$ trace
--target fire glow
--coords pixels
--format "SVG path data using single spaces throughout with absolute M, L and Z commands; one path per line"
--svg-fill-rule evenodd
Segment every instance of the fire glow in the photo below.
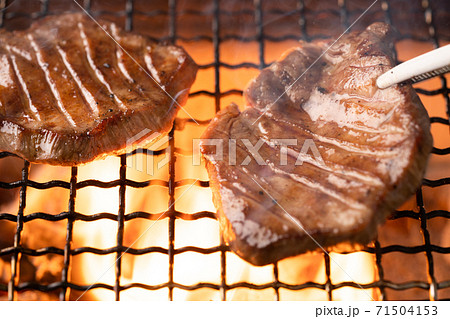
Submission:
M 167 283 L 169 276 L 169 262 L 167 254 L 156 252 L 140 255 L 134 255 L 126 251 L 122 257 L 122 275 L 119 282 L 123 286 L 133 283 L 158 286 Z M 187 286 L 205 282 L 220 285 L 220 252 L 205 254 L 193 252 L 185 252 L 174 255 L 173 281 Z M 114 286 L 117 256 L 113 253 L 99 255 L 90 253 L 82 253 L 73 257 L 69 280 L 78 285 L 104 284 Z M 124 246 L 134 249 L 153 247 L 168 249 L 168 219 L 164 215 L 158 220 L 133 219 L 125 222 Z M 374 259 L 369 253 L 356 252 L 346 255 L 331 253 L 331 281 L 336 282 L 355 282 L 369 283 L 375 281 Z M 220 234 L 217 220 L 203 218 L 194 221 L 178 219 L 175 222 L 175 249 L 192 246 L 210 249 L 220 245 Z M 321 253 L 311 253 L 281 261 L 278 266 L 280 275 L 279 280 L 294 285 L 300 282 L 309 282 L 326 283 L 325 264 Z M 113 220 L 101 219 L 93 222 L 76 221 L 74 225 L 72 249 L 83 247 L 92 247 L 96 249 L 110 249 L 116 246 L 117 222 Z M 75 211 L 90 216 L 103 213 L 116 214 L 119 209 L 119 187 L 110 188 L 86 187 L 77 191 Z M 167 211 L 169 199 L 166 188 L 156 185 L 143 189 L 126 188 L 126 214 L 142 211 L 158 214 Z M 241 282 L 250 282 L 254 284 L 262 284 L 274 281 L 273 265 L 262 267 L 252 266 L 230 252 L 226 252 L 226 284 L 231 285 Z M 175 203 L 176 211 L 191 213 L 206 211 L 215 212 L 209 188 L 187 185 L 176 189 Z M 120 158 L 110 157 L 102 161 L 97 161 L 79 168 L 78 181 L 84 181 L 93 177 L 104 182 L 117 179 Z M 270 288 L 256 291 L 244 288 L 235 288 L 227 292 L 227 300 L 275 300 L 274 290 Z M 149 290 L 138 288 L 131 288 L 121 292 L 121 300 L 165 300 L 168 295 L 168 288 Z M 173 296 L 174 300 L 221 300 L 220 291 L 213 289 L 205 288 L 189 291 L 174 288 Z M 326 292 L 319 289 L 309 288 L 296 291 L 284 290 L 280 292 L 283 300 L 327 300 Z M 350 287 L 346 287 L 334 291 L 333 300 L 369 300 L 376 297 L 374 289 L 363 290 Z M 71 293 L 71 299 L 90 300 L 114 300 L 114 292 L 103 288 L 95 288 L 82 295 Z M 35 180 L 45 180 L 50 178 L 69 179 L 68 169 L 52 167 L 48 170 L 36 167 L 41 176 L 35 176 Z M 43 200 L 40 191 L 29 189 L 30 211 L 41 211 L 49 209 L 48 202 Z M 138 181 L 147 179 L 146 173 L 127 168 L 127 178 Z M 153 179 L 167 180 L 167 166 L 155 171 Z M 65 237 L 65 228 L 62 224 L 52 230 L 59 230 L 57 237 Z M 62 191 L 54 197 L 62 198 L 61 207 L 67 202 Z M 197 168 L 192 166 L 186 167 L 187 171 Z M 202 177 L 206 176 L 206 172 L 202 172 Z M 132 156 L 146 156 L 140 154 Z
M 215 211 L 209 188 L 201 185 L 200 181 L 208 181 L 208 176 L 203 165 L 194 165 L 192 157 L 192 139 L 198 139 L 215 112 L 215 97 L 204 95 L 195 95 L 190 98 L 185 108 L 201 125 L 185 121 L 189 116 L 180 110 L 172 144 L 158 145 L 158 150 L 173 146 L 176 160 L 172 169 L 169 164 L 159 165 L 171 154 L 163 153 L 149 160 L 150 156 L 139 152 L 128 157 L 124 173 L 127 180 L 150 183 L 146 187 L 138 188 L 129 185 L 125 186 L 123 213 L 125 217 L 123 243 L 127 249 L 121 253 L 121 267 L 120 286 L 127 288 L 120 291 L 120 300 L 223 300 L 222 286 L 227 285 L 226 300 L 276 300 L 278 292 L 280 300 L 341 300 L 380 300 L 379 288 L 362 289 L 357 285 L 345 285 L 344 283 L 370 284 L 380 279 L 374 254 L 361 251 L 346 254 L 330 253 L 329 259 L 320 251 L 289 258 L 274 265 L 255 267 L 228 251 L 224 252 L 226 263 L 222 266 L 222 246 L 218 221 L 211 217 Z M 70 249 L 75 252 L 71 257 L 68 278 L 69 283 L 92 288 L 85 292 L 68 288 L 67 298 L 73 300 L 115 300 L 115 292 L 101 285 L 115 286 L 118 254 L 113 250 L 117 245 L 121 184 L 113 187 L 77 187 L 74 211 L 86 216 L 85 220 L 76 219 L 73 225 L 73 238 Z M 43 221 L 38 219 L 24 224 L 22 243 L 26 248 L 41 249 L 51 246 L 64 250 L 68 221 Z M 40 212 L 56 215 L 68 211 L 69 190 L 61 188 L 39 189 L 28 187 L 24 216 Z M 78 167 L 77 183 L 95 179 L 103 182 L 120 181 L 121 163 L 120 157 L 110 157 Z M 241 43 L 230 39 L 222 44 L 221 60 L 229 64 L 238 64 L 244 61 L 258 61 L 258 42 Z M 220 67 L 220 91 L 241 90 L 260 71 L 250 68 L 231 69 Z M 30 179 L 39 182 L 54 180 L 71 181 L 71 168 L 31 165 Z M 205 65 L 212 62 L 212 51 L 210 45 L 199 42 L 180 42 L 198 63 Z M 42 260 L 41 272 L 49 273 L 44 278 L 61 278 L 64 257 L 56 254 Z M 211 69 L 201 69 L 191 91 L 214 91 L 214 75 Z M 267 62 L 276 59 L 285 50 L 295 45 L 295 41 L 269 42 L 265 46 Z M 404 60 L 431 49 L 426 44 L 399 43 L 400 59 Z M 441 97 L 421 97 L 431 116 L 444 116 Z M 220 98 L 221 109 L 233 101 L 243 108 L 245 104 L 240 93 L 231 93 Z M 445 143 L 448 132 L 444 128 L 434 127 L 434 136 L 443 136 L 442 140 L 435 141 L 437 147 L 449 147 Z M 440 163 L 438 158 L 432 157 L 428 174 L 439 176 Z M 172 199 L 167 191 L 171 173 L 175 182 L 186 181 L 177 185 Z M 418 86 L 430 90 L 440 86 L 436 78 Z M 4 208 L 1 212 L 17 212 L 17 202 Z M 379 233 L 385 237 L 392 229 L 385 226 Z M 403 244 L 412 246 L 416 239 L 408 237 Z M 8 264 L 0 259 L 0 270 L 7 268 Z M 178 218 L 169 218 L 170 212 L 181 213 Z M 94 252 L 76 252 L 90 246 Z M 175 251 L 172 270 L 169 253 Z M 302 286 L 307 283 L 317 283 L 316 287 Z M 439 207 L 447 210 L 450 206 L 447 195 L 447 207 Z M 338 287 L 329 292 L 331 284 Z M 9 279 L 10 273 L 6 271 L 4 277 Z M 283 284 L 279 289 L 274 282 Z M 97 214 L 109 214 L 102 218 Z M 221 281 L 225 272 L 225 282 Z
M 131 250 L 159 247 L 161 252 L 169 250 L 169 220 L 165 214 L 169 209 L 169 198 L 166 187 L 157 182 L 144 188 L 125 187 L 125 216 L 138 212 L 147 212 L 153 214 L 151 220 L 140 218 L 125 221 L 124 246 L 132 248 L 122 254 L 122 273 L 120 279 L 120 286 L 136 283 L 153 286 L 164 286 L 169 280 L 169 256 L 158 251 L 139 255 L 132 254 Z M 363 251 L 347 254 L 331 253 L 330 269 L 326 269 L 323 253 L 311 253 L 287 259 L 278 263 L 278 280 L 289 285 L 300 285 L 307 282 L 327 284 L 326 273 L 330 274 L 329 283 L 355 282 L 367 284 L 377 280 L 374 256 Z M 219 251 L 205 254 L 189 251 L 176 254 L 174 258 L 173 281 L 185 286 L 206 282 L 221 285 L 221 257 Z M 114 252 L 99 255 L 87 252 L 73 256 L 69 280 L 78 285 L 90 286 L 99 283 L 114 286 L 117 256 Z M 174 250 L 180 250 L 192 246 L 208 250 L 220 247 L 220 235 L 218 222 L 210 218 L 202 218 L 195 220 L 175 219 Z M 74 223 L 72 249 L 83 247 L 92 247 L 96 249 L 110 249 L 116 246 L 118 227 L 116 220 L 100 219 L 90 222 L 78 220 Z M 77 190 L 75 211 L 90 216 L 103 213 L 116 214 L 119 210 L 119 186 L 111 188 L 87 187 Z M 274 266 L 255 267 L 245 262 L 231 252 L 226 252 L 226 285 L 232 286 L 244 282 L 261 285 L 274 281 Z M 138 153 L 127 158 L 126 178 L 135 181 L 167 181 L 169 177 L 168 165 L 158 165 L 168 155 L 164 153 L 149 162 L 146 154 Z M 192 215 L 197 212 L 215 212 L 209 188 L 200 187 L 197 182 L 176 188 L 174 210 Z M 106 182 L 119 179 L 120 157 L 109 157 L 78 168 L 78 182 L 94 179 Z M 67 190 L 55 190 L 51 199 L 38 190 L 30 188 L 28 192 L 27 212 L 55 212 L 67 210 Z M 188 179 L 192 181 L 209 179 L 203 165 L 193 165 L 192 156 L 175 153 L 177 157 L 175 170 L 176 180 Z M 270 287 L 258 290 L 239 287 L 227 291 L 226 300 L 275 300 L 275 290 Z M 168 287 L 151 290 L 134 287 L 121 291 L 120 300 L 163 300 L 168 298 Z M 190 290 L 173 288 L 173 300 L 221 300 L 221 290 L 206 288 Z M 282 300 L 328 300 L 327 292 L 321 289 L 311 288 L 292 290 L 280 288 L 279 294 Z M 365 300 L 378 299 L 377 290 L 355 287 L 344 287 L 333 291 L 333 300 Z M 33 164 L 31 171 L 34 180 L 43 181 L 54 179 L 70 180 L 70 169 Z M 192 139 L 198 138 L 202 131 L 194 124 L 187 124 L 182 131 L 175 131 L 175 147 L 184 148 L 192 145 Z M 96 288 L 83 293 L 70 293 L 70 299 L 91 300 L 114 300 L 114 291 L 102 288 Z M 208 107 L 200 103 L 211 103 L 200 98 L 192 98 L 186 107 L 197 119 L 203 116 L 196 111 Z M 65 225 L 58 225 L 59 232 L 56 237 L 65 238 Z M 192 89 L 197 90 L 203 85 L 201 76 Z M 248 72 L 240 71 L 236 78 L 249 77 Z M 167 148 L 167 144 L 157 146 Z M 146 165 L 154 165 L 150 170 Z
M 125 187 L 125 216 L 139 212 L 147 212 L 153 215 L 150 219 L 136 218 L 125 221 L 123 246 L 131 248 L 122 254 L 120 286 L 136 283 L 152 286 L 164 286 L 169 280 L 169 257 L 167 253 L 170 244 L 168 215 L 170 198 L 163 182 L 169 180 L 169 165 L 158 165 L 167 162 L 168 152 L 152 157 L 142 152 L 127 156 L 126 178 L 137 182 L 152 181 L 149 186 L 142 188 Z M 220 246 L 221 242 L 218 221 L 207 217 L 189 221 L 177 217 L 175 224 L 174 249 L 182 251 L 187 247 L 197 247 L 215 252 L 205 254 L 192 251 L 178 252 L 174 255 L 173 282 L 186 286 L 207 283 L 221 286 L 221 259 Z M 192 140 L 200 137 L 205 125 L 200 128 L 194 123 L 189 123 L 180 131 L 175 131 L 175 148 L 184 150 L 185 155 L 176 152 L 175 181 L 190 180 L 188 184 L 175 188 L 174 211 L 186 213 L 190 216 L 199 212 L 215 212 L 210 189 L 200 186 L 196 180 L 209 180 L 204 165 L 197 165 L 192 157 Z M 275 290 L 271 287 L 256 290 L 240 287 L 239 283 L 248 282 L 258 285 L 263 285 L 274 281 L 274 266 L 256 267 L 242 260 L 231 252 L 226 252 L 226 285 L 239 287 L 227 291 L 226 300 L 276 300 Z M 72 257 L 69 281 L 87 287 L 97 284 L 115 285 L 117 254 L 113 252 L 99 255 L 87 252 Z M 362 251 L 344 255 L 331 253 L 330 278 L 332 283 L 347 282 L 370 283 L 377 279 L 373 256 Z M 289 285 L 298 285 L 306 282 L 327 283 L 324 255 L 320 252 L 307 254 L 281 261 L 278 265 L 279 280 Z M 78 220 L 74 222 L 72 250 L 82 247 L 92 247 L 96 249 L 110 249 L 117 246 L 118 222 L 110 219 L 100 219 L 90 222 Z M 119 210 L 119 186 L 108 188 L 88 187 L 77 189 L 75 211 L 92 217 L 103 213 L 116 214 Z M 77 182 L 94 179 L 104 182 L 119 180 L 120 157 L 109 157 L 78 167 Z M 163 300 L 168 298 L 169 291 L 167 287 L 151 290 L 134 287 L 121 291 L 119 300 Z M 174 287 L 173 300 L 221 300 L 221 289 L 202 288 L 193 290 L 179 289 Z M 328 300 L 326 291 L 314 288 L 290 290 L 281 288 L 279 292 L 281 300 Z M 367 300 L 376 299 L 376 290 L 345 287 L 333 292 L 333 300 Z M 50 167 L 35 167 L 38 174 L 34 179 L 43 181 L 51 179 L 70 180 L 70 170 L 66 168 Z M 96 288 L 83 293 L 71 293 L 69 298 L 84 300 L 114 300 L 114 291 L 102 288 Z M 46 211 L 48 200 L 37 194 L 41 191 L 29 189 L 28 211 Z M 195 118 L 202 118 L 201 110 L 209 105 L 199 105 L 200 98 L 191 98 L 186 107 Z M 139 255 L 132 254 L 134 250 L 145 249 L 151 247 L 158 247 L 157 251 Z M 67 210 L 67 195 L 53 198 L 60 199 L 61 211 Z M 193 91 L 205 85 L 201 78 L 194 84 Z M 235 78 L 250 77 L 244 69 Z M 157 143 L 159 150 L 168 147 L 167 139 L 165 144 Z M 61 237 L 65 236 L 65 227 L 61 227 Z M 179 117 L 187 116 L 180 111 Z M 240 96 L 236 95 L 234 100 L 239 100 Z M 223 83 L 227 86 L 233 83 Z

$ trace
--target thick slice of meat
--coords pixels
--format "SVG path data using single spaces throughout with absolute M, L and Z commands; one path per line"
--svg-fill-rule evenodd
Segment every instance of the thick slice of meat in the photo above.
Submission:
M 376 78 L 393 66 L 390 48 L 391 40 L 388 26 L 382 23 L 374 23 L 361 33 L 345 35 L 333 46 L 308 70 L 310 66 L 328 46 L 323 43 L 310 44 L 304 43 L 288 52 L 251 82 L 245 93 L 249 106 L 241 114 L 235 104 L 222 111 L 212 121 L 204 134 L 201 150 L 206 160 L 214 200 L 224 237 L 233 251 L 252 264 L 263 265 L 323 246 L 341 250 L 360 244 L 365 244 L 375 237 L 377 227 L 393 210 L 414 193 L 421 182 L 432 145 L 427 113 L 410 85 L 392 87 L 380 91 L 375 84 Z M 223 156 L 216 150 L 222 142 Z
M 105 31 L 85 14 L 64 14 L 44 18 L 31 25 L 28 30 L 17 32 L 0 32 L 0 149 L 17 154 L 32 162 L 42 162 L 60 165 L 72 165 L 82 163 L 119 151 L 139 137 L 144 129 L 147 136 L 156 136 L 170 131 L 179 106 L 183 105 L 196 75 L 197 66 L 183 49 L 174 45 L 159 44 L 143 36 L 124 32 L 111 22 L 99 22 Z

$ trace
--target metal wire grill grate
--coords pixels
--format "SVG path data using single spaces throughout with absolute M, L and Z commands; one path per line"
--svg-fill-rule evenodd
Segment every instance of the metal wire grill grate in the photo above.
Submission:
M 168 299 L 174 299 L 174 288 L 189 291 L 205 288 L 220 291 L 220 299 L 226 300 L 228 292 L 238 288 L 247 288 L 253 290 L 273 289 L 277 300 L 281 300 L 280 289 L 295 290 L 314 288 L 326 291 L 329 300 L 333 300 L 333 291 L 343 287 L 360 287 L 358 282 L 332 283 L 330 257 L 323 253 L 326 283 L 309 282 L 293 285 L 279 281 L 279 263 L 273 265 L 273 281 L 261 284 L 247 282 L 227 283 L 227 253 L 229 249 L 222 240 L 219 246 L 207 248 L 193 247 L 175 248 L 175 223 L 177 219 L 192 221 L 204 218 L 216 219 L 215 212 L 202 211 L 189 214 L 176 209 L 175 189 L 190 184 L 194 181 L 187 179 L 175 180 L 175 164 L 177 157 L 185 151 L 175 147 L 175 132 L 183 129 L 185 123 L 193 120 L 178 118 L 171 133 L 168 148 L 158 151 L 146 151 L 147 156 L 156 156 L 165 152 L 169 155 L 168 179 L 139 182 L 127 178 L 127 157 L 132 156 L 135 152 L 120 156 L 119 179 L 107 182 L 96 180 L 78 180 L 78 167 L 72 167 L 70 181 L 56 180 L 38 182 L 29 179 L 30 163 L 24 161 L 21 180 L 10 182 L 0 181 L 0 189 L 20 189 L 18 213 L 0 213 L 0 219 L 17 223 L 12 247 L 0 248 L 0 257 L 11 256 L 11 275 L 8 284 L 0 284 L 0 292 L 7 292 L 9 301 L 17 299 L 17 293 L 28 290 L 37 290 L 43 292 L 59 292 L 60 301 L 68 299 L 70 290 L 81 292 L 98 288 L 114 291 L 116 301 L 120 300 L 122 291 L 136 287 L 148 290 L 168 289 Z M 136 1 L 113 1 L 122 5 L 122 9 L 112 11 L 106 6 L 105 12 L 94 8 L 97 2 L 86 0 L 81 5 L 95 16 L 106 13 L 124 19 L 125 29 L 132 30 L 137 16 L 149 19 L 156 17 L 167 17 L 167 35 L 157 38 L 175 43 L 179 41 L 189 42 L 206 41 L 211 43 L 214 62 L 200 65 L 201 70 L 213 70 L 214 90 L 198 90 L 191 93 L 191 97 L 208 96 L 213 98 L 216 112 L 220 110 L 224 97 L 242 95 L 241 89 L 222 90 L 220 73 L 225 69 L 261 69 L 270 64 L 266 57 L 266 41 L 281 42 L 289 40 L 314 40 L 328 35 L 309 33 L 309 19 L 319 15 L 339 16 L 341 26 L 345 29 L 363 9 L 349 10 L 350 1 L 338 0 L 335 7 L 313 12 L 308 7 L 308 1 L 292 1 L 292 7 L 268 8 L 264 0 L 255 0 L 250 6 L 244 7 L 238 12 L 230 10 L 226 1 L 212 1 L 199 10 L 189 9 L 181 11 L 179 1 L 169 0 L 165 5 L 146 11 L 136 9 Z M 450 220 L 450 212 L 446 210 L 426 211 L 424 206 L 423 187 L 436 188 L 450 185 L 450 177 L 444 176 L 437 180 L 424 179 L 422 187 L 416 195 L 417 212 L 412 210 L 396 211 L 391 219 L 410 218 L 420 224 L 423 244 L 416 246 L 391 245 L 383 247 L 378 240 L 362 250 L 375 256 L 378 279 L 370 283 L 361 285 L 364 289 L 375 288 L 379 290 L 380 299 L 386 300 L 386 288 L 400 291 L 415 288 L 427 290 L 430 301 L 438 299 L 439 291 L 450 287 L 450 277 L 443 281 L 437 281 L 435 273 L 433 253 L 450 254 L 450 248 L 432 244 L 428 227 L 429 220 L 438 217 Z M 168 256 L 168 282 L 158 285 L 149 285 L 137 282 L 124 285 L 121 281 L 123 252 L 128 254 L 141 255 L 157 252 Z M 192 285 L 182 285 L 174 280 L 175 255 L 190 252 L 202 254 L 220 253 L 220 283 L 202 282 Z M 94 283 L 90 285 L 77 285 L 70 281 L 70 270 L 73 265 L 73 256 L 88 253 L 101 255 L 115 254 L 117 258 L 115 265 L 115 284 Z M 124 229 L 127 222 L 136 219 L 157 220 L 161 218 L 168 219 L 168 249 L 160 247 L 149 247 L 137 249 L 124 246 Z M 428 281 L 416 280 L 398 283 L 385 279 L 382 261 L 385 255 L 392 252 L 399 252 L 409 254 L 426 254 Z M 75 220 L 90 222 L 107 218 L 118 223 L 116 246 L 108 249 L 100 249 L 93 247 L 72 247 Z M 45 285 L 32 282 L 19 282 L 21 256 L 40 256 L 53 253 L 62 256 L 64 261 L 60 281 Z M 48 247 L 37 249 L 30 249 L 21 244 L 24 224 L 40 219 L 53 222 L 67 221 L 65 248 Z M 144 188 L 155 184 L 166 187 L 169 197 L 168 210 L 157 214 L 145 212 L 134 212 L 126 214 L 126 188 Z M 86 215 L 77 212 L 77 192 L 86 187 L 111 188 L 118 187 L 119 207 L 117 214 L 105 213 Z M 64 188 L 70 191 L 67 211 L 54 215 L 40 212 L 24 215 L 28 188 L 43 189 Z M 428 34 L 401 33 L 399 40 L 408 39 L 430 42 L 435 48 L 450 40 L 449 36 L 438 32 L 435 16 L 437 2 L 416 0 L 421 6 L 420 17 L 427 26 Z M 258 42 L 258 53 L 254 60 L 235 64 L 223 62 L 221 45 L 230 40 L 246 43 Z M 56 2 L 47 0 L 39 1 L 39 9 L 31 13 L 22 13 L 9 8 L 10 2 L 2 0 L 0 6 L 0 27 L 13 18 L 34 19 L 51 13 L 50 6 Z M 179 16 L 210 17 L 211 29 L 207 35 L 196 35 L 189 37 L 180 34 L 178 28 Z M 238 14 L 254 17 L 255 35 L 239 34 L 224 34 L 222 30 L 230 26 L 222 25 L 221 17 Z M 287 33 L 280 36 L 266 33 L 265 18 L 269 15 L 297 16 L 294 34 Z M 416 89 L 421 96 L 441 96 L 445 99 L 447 118 L 433 116 L 430 122 L 449 126 L 450 103 L 447 79 L 441 76 L 441 88 L 434 90 Z M 398 13 L 391 7 L 399 1 L 380 0 L 373 9 L 377 18 L 393 24 Z M 433 154 L 445 156 L 450 154 L 450 148 L 433 148 Z M 199 181 L 195 185 L 205 188 L 209 187 L 208 181 Z M 0 158 L 14 156 L 1 151 Z M 209 121 L 197 121 L 203 126 Z M 365 8 L 372 3 L 364 1 Z M 70 10 L 76 10 L 77 6 L 71 6 Z

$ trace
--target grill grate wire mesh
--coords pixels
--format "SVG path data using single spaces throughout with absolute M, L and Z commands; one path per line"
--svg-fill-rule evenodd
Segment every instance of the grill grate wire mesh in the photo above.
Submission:
M 255 290 L 274 289 L 276 298 L 280 300 L 280 288 L 295 290 L 317 288 L 326 291 L 329 300 L 333 300 L 333 291 L 342 287 L 361 287 L 357 282 L 344 282 L 333 284 L 331 280 L 330 256 L 324 254 L 326 282 L 322 284 L 314 282 L 292 285 L 280 281 L 278 263 L 273 264 L 274 281 L 261 284 L 246 282 L 227 284 L 226 254 L 229 250 L 222 238 L 219 246 L 210 248 L 190 247 L 175 248 L 175 219 L 194 220 L 205 218 L 216 219 L 215 212 L 203 211 L 189 214 L 175 210 L 175 189 L 193 182 L 188 179 L 175 181 L 175 160 L 182 151 L 175 147 L 175 131 L 178 125 L 174 125 L 167 148 L 159 151 L 146 151 L 149 156 L 169 154 L 169 176 L 167 181 L 153 180 L 142 182 L 126 179 L 126 159 L 137 151 L 120 156 L 119 179 L 108 182 L 93 180 L 78 181 L 78 167 L 72 167 L 70 181 L 52 180 L 45 182 L 37 182 L 29 179 L 30 163 L 24 160 L 21 180 L 13 182 L 0 182 L 0 189 L 20 189 L 18 214 L 0 213 L 0 219 L 16 222 L 14 245 L 0 250 L 0 256 L 11 255 L 11 277 L 7 285 L 0 284 L 0 291 L 7 292 L 9 300 L 16 300 L 18 291 L 37 290 L 43 292 L 59 291 L 59 300 L 68 300 L 71 290 L 80 292 L 98 288 L 114 291 L 116 301 L 120 299 L 121 291 L 135 287 L 151 290 L 168 288 L 168 298 L 172 301 L 174 288 L 189 291 L 204 288 L 219 290 L 221 300 L 226 300 L 228 291 L 238 288 L 247 288 Z M 133 18 L 137 13 L 150 17 L 161 15 L 168 15 L 168 36 L 163 39 L 175 43 L 179 40 L 196 41 L 206 40 L 212 42 L 214 63 L 200 65 L 200 69 L 214 69 L 214 92 L 203 90 L 192 92 L 191 96 L 205 95 L 213 97 L 216 112 L 220 110 L 222 98 L 229 95 L 242 94 L 242 90 L 221 91 L 221 69 L 257 68 L 262 69 L 268 65 L 265 55 L 265 41 L 283 41 L 293 39 L 312 40 L 321 36 L 311 36 L 307 31 L 306 8 L 305 1 L 298 0 L 293 13 L 299 13 L 298 26 L 302 36 L 288 34 L 278 37 L 265 34 L 263 0 L 254 0 L 254 9 L 244 12 L 255 16 L 256 36 L 221 35 L 220 15 L 230 15 L 234 13 L 226 10 L 222 1 L 213 0 L 211 10 L 197 10 L 177 11 L 177 0 L 168 0 L 168 10 L 156 10 L 148 12 L 136 12 L 133 0 L 126 0 L 123 11 L 107 13 L 125 17 L 125 30 L 133 30 Z M 399 245 L 382 246 L 378 240 L 361 250 L 375 256 L 378 281 L 360 285 L 364 288 L 378 288 L 381 301 L 386 299 L 386 288 L 401 290 L 416 288 L 428 290 L 429 300 L 438 300 L 438 290 L 450 287 L 450 280 L 438 282 L 436 278 L 432 253 L 450 254 L 450 247 L 441 247 L 431 243 L 427 221 L 437 217 L 450 218 L 450 212 L 445 210 L 425 211 L 422 187 L 435 188 L 450 185 L 450 176 L 434 180 L 424 179 L 423 184 L 416 194 L 416 201 L 419 211 L 396 211 L 390 219 L 408 218 L 415 219 L 419 223 L 423 241 L 423 245 L 410 247 Z M 169 258 L 168 282 L 158 285 L 148 285 L 140 283 L 121 284 L 122 255 L 126 249 L 128 254 L 140 255 L 156 252 L 167 254 Z M 194 285 L 181 285 L 174 280 L 175 255 L 188 251 L 204 254 L 220 252 L 220 284 L 201 282 Z M 105 254 L 116 254 L 115 275 L 115 285 L 96 283 L 90 286 L 81 286 L 70 282 L 70 271 L 73 257 L 82 253 Z M 153 247 L 138 249 L 124 247 L 124 228 L 127 221 L 139 218 L 156 220 L 163 217 L 168 219 L 168 249 Z M 398 284 L 384 279 L 383 256 L 390 252 L 401 252 L 409 254 L 426 254 L 428 281 L 415 280 Z M 78 220 L 89 222 L 101 219 L 113 220 L 118 223 L 116 246 L 108 249 L 89 247 L 72 248 L 74 222 Z M 52 221 L 67 220 L 66 239 L 64 249 L 53 247 L 30 249 L 20 245 L 24 224 L 37 219 Z M 22 255 L 41 256 L 47 254 L 63 255 L 64 264 L 61 274 L 61 281 L 44 285 L 31 282 L 19 282 L 19 263 Z M 119 210 L 117 214 L 103 213 L 89 216 L 76 212 L 76 201 L 77 191 L 88 186 L 104 188 L 119 187 Z M 125 213 L 127 187 L 144 188 L 155 183 L 167 187 L 169 196 L 168 211 L 157 214 L 142 212 Z M 55 215 L 39 212 L 24 216 L 28 188 L 44 189 L 64 188 L 70 191 L 67 211 Z M 221 61 L 221 44 L 227 40 L 236 40 L 244 42 L 258 41 L 258 63 L 248 62 L 228 64 Z M 181 14 L 202 15 L 212 15 L 211 36 L 201 35 L 188 39 L 178 34 L 176 17 Z M 423 17 L 428 27 L 429 37 L 416 36 L 411 33 L 402 37 L 431 42 L 434 47 L 439 47 L 444 39 L 438 37 L 434 16 L 435 10 L 427 0 L 422 0 L 421 4 L 423 9 Z M 440 76 L 441 88 L 432 91 L 416 89 L 420 95 L 431 96 L 442 95 L 446 102 L 446 113 L 450 115 L 449 90 L 445 76 Z M 349 13 L 346 0 L 338 0 L 338 14 L 344 28 L 349 27 Z M 21 14 L 8 10 L 8 1 L 2 0 L 0 4 L 0 17 L 0 28 L 6 20 Z M 385 22 L 392 24 L 392 1 L 382 0 L 381 5 Z M 49 0 L 41 0 L 40 11 L 25 17 L 32 20 L 49 14 Z M 433 148 L 432 154 L 450 155 L 450 148 Z M 431 122 L 450 126 L 448 118 L 432 117 Z M 85 0 L 82 5 L 89 13 L 100 14 L 92 10 L 92 1 Z M 209 188 L 208 181 L 199 181 L 196 185 Z M 0 159 L 15 155 L 0 151 Z M 176 122 L 193 122 L 189 118 Z M 286 13 L 272 8 L 275 13 Z M 209 121 L 197 121 L 202 125 Z

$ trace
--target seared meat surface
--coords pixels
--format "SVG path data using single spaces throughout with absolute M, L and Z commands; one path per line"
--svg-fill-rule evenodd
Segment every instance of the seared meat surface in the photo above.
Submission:
M 248 107 L 240 113 L 236 104 L 222 110 L 210 124 L 203 136 L 202 152 L 206 161 L 215 203 L 224 237 L 234 252 L 255 265 L 262 265 L 324 246 L 340 250 L 367 243 L 375 237 L 377 227 L 397 207 L 415 192 L 421 182 L 432 145 L 428 115 L 411 86 L 395 86 L 382 90 L 376 88 L 375 79 L 393 66 L 390 30 L 384 23 L 374 23 L 362 32 L 345 35 L 334 45 L 309 69 L 310 65 L 327 49 L 327 43 L 301 43 L 299 47 L 286 52 L 280 60 L 261 72 L 245 91 Z M 216 151 L 222 142 L 223 157 Z M 214 144 L 206 139 L 217 139 Z
M 73 165 L 89 161 L 119 151 L 134 140 L 144 130 L 155 137 L 170 130 L 179 106 L 185 103 L 190 88 L 196 76 L 197 66 L 183 49 L 174 45 L 159 44 L 143 36 L 124 32 L 113 23 L 100 21 L 102 28 L 84 14 L 65 14 L 44 18 L 32 24 L 28 30 L 16 32 L 0 31 L 0 150 L 8 151 L 19 155 L 30 161 L 62 165 Z

